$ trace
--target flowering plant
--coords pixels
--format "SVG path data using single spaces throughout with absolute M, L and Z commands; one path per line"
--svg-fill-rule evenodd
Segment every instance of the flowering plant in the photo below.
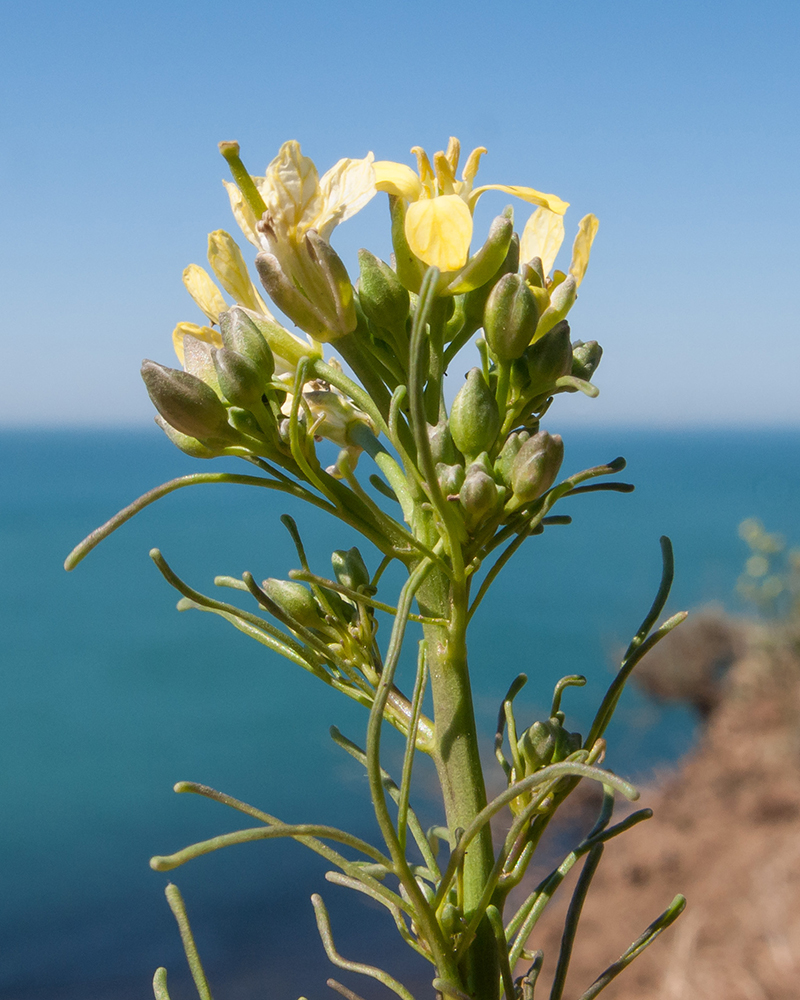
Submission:
M 377 553 L 375 566 L 357 547 L 332 552 L 332 576 L 313 570 L 293 519 L 282 518 L 296 545 L 299 564 L 289 580 L 218 577 L 215 582 L 251 601 L 250 610 L 200 593 L 178 577 L 157 549 L 150 555 L 181 596 L 179 607 L 209 611 L 365 707 L 368 714 L 363 748 L 334 730 L 332 738 L 364 767 L 383 843 L 378 846 L 325 824 L 290 824 L 204 785 L 182 782 L 175 788 L 224 802 L 257 824 L 152 860 L 151 867 L 164 872 L 226 845 L 279 837 L 292 838 L 330 861 L 329 880 L 368 895 L 387 909 L 405 943 L 431 963 L 433 990 L 441 997 L 481 1000 L 532 998 L 545 957 L 528 945 L 540 915 L 573 866 L 585 857 L 552 970 L 551 1000 L 561 998 L 583 900 L 607 841 L 651 815 L 643 809 L 610 826 L 616 794 L 634 800 L 637 790 L 603 766 L 606 730 L 626 680 L 641 657 L 686 615 L 679 613 L 656 628 L 672 579 L 672 548 L 662 539 L 664 574 L 657 597 L 630 645 L 586 736 L 566 730 L 561 697 L 586 678 L 567 675 L 556 686 L 548 719 L 516 721 L 513 703 L 527 677 L 510 678 L 493 745 L 507 788 L 488 802 L 467 666 L 468 627 L 490 586 L 525 540 L 571 518 L 552 512 L 559 501 L 599 490 L 629 491 L 634 487 L 610 478 L 626 465 L 621 458 L 559 479 L 564 441 L 541 426 L 558 394 L 598 395 L 591 379 L 603 353 L 597 342 L 572 341 L 568 317 L 585 274 L 598 221 L 590 214 L 580 222 L 568 272 L 553 269 L 564 234 L 565 201 L 524 186 L 474 185 L 482 148 L 474 150 L 457 180 L 460 146 L 455 139 L 432 159 L 416 147 L 417 167 L 367 158 L 341 160 L 321 177 L 295 141 L 285 143 L 262 177 L 245 170 L 236 142 L 220 144 L 234 181 L 226 183 L 235 220 L 257 253 L 253 264 L 271 305 L 252 279 L 244 254 L 231 235 L 219 229 L 208 237 L 209 272 L 192 263 L 183 281 L 207 322 L 178 324 L 172 336 L 180 370 L 146 360 L 141 371 L 162 429 L 179 448 L 197 458 L 237 456 L 253 467 L 251 475 L 213 472 L 183 476 L 149 492 L 89 536 L 66 560 L 70 569 L 100 540 L 158 497 L 186 486 L 217 481 L 253 485 L 304 500 L 356 529 Z M 582 779 L 598 783 L 604 795 L 594 827 L 510 915 L 504 911 L 511 890 L 520 884 L 554 813 Z M 388 193 L 394 254 L 391 265 L 362 249 L 356 286 L 329 240 L 335 227 L 355 215 L 378 192 Z M 500 190 L 537 207 L 517 237 L 511 207 L 495 219 L 482 246 L 472 250 L 474 203 L 487 190 Z M 444 823 L 425 832 L 411 804 L 414 763 L 418 754 L 430 756 L 438 774 Z M 312 900 L 325 950 L 334 964 L 378 980 L 404 1000 L 411 992 L 386 971 L 339 955 L 322 898 Z M 681 896 L 581 996 L 593 998 L 681 912 Z M 470 371 L 448 409 L 443 390 L 445 375 L 461 348 L 478 333 L 481 364 Z M 211 997 L 179 891 L 167 888 L 200 997 Z M 387 722 L 405 737 L 405 752 L 397 782 L 381 764 L 382 729 Z M 409 621 L 422 625 L 415 677 L 402 685 L 397 667 Z M 385 600 L 381 583 L 386 567 L 396 560 L 406 573 L 396 599 Z M 378 643 L 376 611 L 394 617 L 387 646 Z M 334 464 L 324 467 L 317 452 L 322 438 L 340 448 Z M 159 968 L 153 983 L 157 1000 L 167 1000 L 166 971 Z M 355 470 L 363 452 L 373 467 L 366 482 Z M 332 987 L 352 1000 L 354 993 L 331 979 Z M 422 712 L 428 687 L 432 712 Z

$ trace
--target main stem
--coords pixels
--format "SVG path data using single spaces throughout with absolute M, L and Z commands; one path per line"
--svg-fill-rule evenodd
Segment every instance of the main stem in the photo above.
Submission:
M 487 802 L 476 728 L 467 660 L 466 630 L 467 626 L 467 592 L 464 584 L 452 581 L 444 572 L 433 570 L 418 593 L 418 602 L 425 615 L 447 619 L 448 626 L 430 625 L 424 626 L 434 710 L 435 736 L 435 761 L 442 790 L 448 828 L 453 834 L 468 827 Z M 498 1000 L 499 967 L 495 940 L 489 923 L 485 918 L 480 925 L 476 937 L 466 954 L 461 967 L 462 986 L 474 1000 Z M 487 825 L 468 847 L 464 863 L 462 912 L 468 923 L 474 913 L 494 863 L 494 856 L 490 830 Z

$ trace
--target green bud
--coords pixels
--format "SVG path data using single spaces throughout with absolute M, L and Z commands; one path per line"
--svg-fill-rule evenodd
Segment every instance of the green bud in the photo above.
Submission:
M 517 272 L 519 267 L 519 237 L 515 232 L 511 238 L 505 258 L 495 274 L 485 284 L 466 294 L 463 301 L 465 324 L 477 330 L 483 325 L 484 309 L 490 293 L 495 284 L 504 274 Z
M 346 268 L 340 257 L 327 241 L 312 229 L 305 234 L 305 242 L 312 261 L 318 265 L 325 278 L 335 313 L 334 335 L 328 338 L 333 339 L 338 335 L 345 335 L 355 330 L 357 325 L 357 319 L 354 300 L 354 291 Z
M 335 550 L 331 557 L 332 564 L 337 581 L 342 585 L 352 590 L 357 590 L 361 587 L 370 587 L 370 576 L 358 547 L 353 547 L 348 550 Z
M 263 286 L 277 307 L 299 327 L 316 339 L 324 342 L 330 339 L 329 325 L 326 319 L 310 300 L 297 289 L 283 271 L 277 258 L 272 254 L 262 250 L 256 255 L 255 265 Z
M 539 431 L 525 442 L 519 450 L 511 468 L 511 481 L 515 497 L 523 503 L 528 503 L 538 498 L 552 486 L 557 476 L 562 463 L 564 450 L 562 438 L 558 435 L 551 435 L 544 431 Z
M 214 391 L 204 382 L 187 372 L 171 369 L 146 359 L 142 364 L 141 373 L 151 400 L 165 421 L 181 433 L 205 443 L 230 443 L 233 434 L 228 422 L 226 408 Z
M 557 379 L 571 371 L 573 360 L 573 352 L 570 340 L 570 329 L 567 321 L 561 321 L 541 338 L 537 338 L 525 352 L 529 381 L 525 391 L 527 396 L 531 397 L 551 392 Z
M 527 431 L 519 431 L 509 435 L 494 464 L 495 477 L 506 487 L 511 487 L 511 470 L 515 459 L 522 445 L 531 437 Z
M 473 368 L 467 375 L 466 381 L 456 396 L 451 409 L 449 425 L 453 442 L 461 453 L 469 460 L 492 447 L 500 428 L 500 415 L 495 397 L 485 380 L 480 368 Z
M 552 718 L 544 722 L 537 721 L 523 733 L 517 744 L 518 750 L 525 767 L 525 774 L 530 775 L 548 764 L 561 762 L 581 747 L 582 741 L 580 734 L 567 732 L 558 718 Z
M 584 381 L 589 381 L 599 365 L 603 351 L 602 347 L 595 341 L 586 342 L 576 341 L 572 346 L 573 361 L 570 374 Z
M 307 628 L 319 628 L 323 623 L 317 603 L 310 591 L 300 583 L 270 578 L 262 582 L 262 588 L 269 598 L 273 601 L 291 618 L 299 624 Z
M 506 259 L 513 234 L 513 216 L 510 211 L 508 215 L 502 215 L 495 218 L 492 223 L 486 240 L 482 246 L 468 261 L 445 291 L 449 294 L 459 294 L 472 291 L 482 286 L 492 279 Z
M 228 411 L 228 417 L 230 425 L 241 433 L 260 439 L 265 438 L 265 430 L 249 409 L 241 408 L 237 406 L 231 406 Z M 271 418 L 272 434 L 267 436 L 273 444 L 277 442 L 277 426 L 270 410 L 265 408 L 262 414 L 262 421 Z
M 268 382 L 273 376 L 275 365 L 273 355 L 269 345 L 257 326 L 242 307 L 235 306 L 220 315 L 220 331 L 225 348 L 244 356 L 255 364 L 263 380 Z
M 541 258 L 537 256 L 533 258 L 528 262 L 522 265 L 522 274 L 526 281 L 533 286 L 539 288 L 546 288 L 546 281 Z
M 443 494 L 448 498 L 457 496 L 464 482 L 465 474 L 464 468 L 458 464 L 450 465 L 442 462 L 436 464 L 435 468 L 438 481 Z
M 467 468 L 463 484 L 459 493 L 459 497 L 464 513 L 464 521 L 467 532 L 474 533 L 498 507 L 498 490 L 494 480 L 479 463 L 474 463 Z
M 390 195 L 389 200 L 391 219 L 391 233 L 394 252 L 394 263 L 397 276 L 403 286 L 411 292 L 418 294 L 426 268 L 418 258 L 413 254 L 408 245 L 405 233 L 406 202 L 399 196 Z
M 235 406 L 250 410 L 260 402 L 264 391 L 263 381 L 256 364 L 247 357 L 227 348 L 212 350 L 212 357 L 221 390 L 226 399 Z
M 539 316 L 536 300 L 521 276 L 517 274 L 505 274 L 495 285 L 487 301 L 484 317 L 485 337 L 494 356 L 500 361 L 511 361 L 521 356 L 534 337 Z
M 410 303 L 409 294 L 392 268 L 364 248 L 358 251 L 360 274 L 358 288 L 360 305 L 368 319 L 377 326 L 390 331 L 405 332 Z
M 536 334 L 537 339 L 542 337 L 560 321 L 566 316 L 577 298 L 577 285 L 573 276 L 569 275 L 550 292 L 550 304 L 541 315 Z
M 210 459 L 223 454 L 223 450 L 210 448 L 195 438 L 182 433 L 178 431 L 159 415 L 155 416 L 155 422 L 165 433 L 170 440 L 183 452 L 193 458 Z
M 460 457 L 453 442 L 448 422 L 447 420 L 442 420 L 435 425 L 428 425 L 427 428 L 431 451 L 434 463 L 452 464 L 459 461 Z

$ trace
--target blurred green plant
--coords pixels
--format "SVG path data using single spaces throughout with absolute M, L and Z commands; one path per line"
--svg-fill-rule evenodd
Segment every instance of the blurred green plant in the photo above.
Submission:
M 770 619 L 796 620 L 800 615 L 800 549 L 788 547 L 785 539 L 780 534 L 767 532 L 761 521 L 755 518 L 747 518 L 739 526 L 739 537 L 748 544 L 750 551 L 744 570 L 737 581 L 737 591 L 743 599 L 755 606 L 761 614 Z
M 432 964 L 432 991 L 456 1000 L 532 1000 L 546 956 L 528 948 L 536 923 L 571 869 L 584 858 L 552 971 L 551 1000 L 562 997 L 583 901 L 607 842 L 652 815 L 644 808 L 611 826 L 616 794 L 634 801 L 639 793 L 627 782 L 604 767 L 605 733 L 627 680 L 641 657 L 686 616 L 680 612 L 658 626 L 673 576 L 672 546 L 662 538 L 663 581 L 585 735 L 567 731 L 561 696 L 586 678 L 571 675 L 558 682 L 547 719 L 517 721 L 513 701 L 528 678 L 518 674 L 500 708 L 493 748 L 508 787 L 488 801 L 467 664 L 468 630 L 488 589 L 524 541 L 571 519 L 552 512 L 559 501 L 601 490 L 630 493 L 631 485 L 608 479 L 626 466 L 622 458 L 559 479 L 565 444 L 540 425 L 558 394 L 598 395 L 591 380 L 603 353 L 597 342 L 572 341 L 567 317 L 585 274 L 598 221 L 590 214 L 580 222 L 568 272 L 553 269 L 564 234 L 565 201 L 524 186 L 473 184 L 483 149 L 474 150 L 457 179 L 460 148 L 455 138 L 432 160 L 416 147 L 417 169 L 389 161 L 341 160 L 321 178 L 295 141 L 285 143 L 263 177 L 248 174 L 234 142 L 219 145 L 234 180 L 226 184 L 235 218 L 257 252 L 254 266 L 269 299 L 305 336 L 292 332 L 270 311 L 235 240 L 222 229 L 209 235 L 208 261 L 214 276 L 192 263 L 183 280 L 206 322 L 178 324 L 172 337 L 181 370 L 145 360 L 141 371 L 162 429 L 179 448 L 198 459 L 235 455 L 249 464 L 251 475 L 215 472 L 183 476 L 151 490 L 90 535 L 66 560 L 70 570 L 102 539 L 150 503 L 175 490 L 199 484 L 234 483 L 273 490 L 315 506 L 360 532 L 378 553 L 373 567 L 357 547 L 332 552 L 332 574 L 319 571 L 292 517 L 281 518 L 295 545 L 299 564 L 287 580 L 218 576 L 215 584 L 250 600 L 250 609 L 202 594 L 180 578 L 156 549 L 151 558 L 181 596 L 178 608 L 209 611 L 365 707 L 369 714 L 362 747 L 333 728 L 332 739 L 365 770 L 382 846 L 320 823 L 292 824 L 204 785 L 181 781 L 174 789 L 223 802 L 255 824 L 153 859 L 152 868 L 166 872 L 222 846 L 289 837 L 328 860 L 328 880 L 370 897 L 386 909 L 404 943 Z M 558 807 L 583 779 L 598 783 L 603 793 L 598 820 L 558 867 L 507 913 L 509 895 L 521 882 Z M 379 190 L 388 194 L 394 255 L 391 265 L 362 249 L 356 286 L 329 241 L 334 227 L 356 214 Z M 472 253 L 473 207 L 487 190 L 499 190 L 537 206 L 518 238 L 510 207 L 494 220 L 483 244 Z M 440 784 L 443 823 L 424 831 L 412 804 L 414 763 L 420 753 L 433 759 Z M 336 966 L 377 980 L 404 1000 L 411 992 L 384 969 L 342 957 L 336 949 L 325 904 L 316 893 L 312 900 L 325 951 Z M 682 912 L 680 895 L 629 949 L 581 993 L 581 1000 L 595 997 Z M 211 997 L 178 888 L 166 891 L 201 998 Z M 469 372 L 448 411 L 443 390 L 446 373 L 462 347 L 482 330 L 477 342 L 482 363 Z M 401 688 L 398 667 L 409 621 L 422 629 L 410 695 Z M 380 745 L 385 722 L 406 739 L 398 781 L 383 768 Z M 395 560 L 406 570 L 400 593 L 384 599 L 383 572 Z M 340 448 L 335 464 L 323 468 L 317 446 L 323 437 Z M 378 644 L 378 611 L 394 618 L 388 644 Z M 168 1000 L 166 972 L 159 968 L 153 984 L 157 1000 Z M 350 1000 L 357 995 L 332 979 L 328 984 Z M 363 478 L 363 454 L 374 470 Z M 422 711 L 428 688 L 432 713 Z

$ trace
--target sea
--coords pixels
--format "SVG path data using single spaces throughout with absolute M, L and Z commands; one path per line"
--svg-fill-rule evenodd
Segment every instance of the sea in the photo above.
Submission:
M 398 957 L 391 917 L 369 900 L 325 881 L 326 863 L 294 842 L 261 841 L 204 855 L 167 875 L 150 870 L 148 859 L 253 823 L 219 803 L 171 790 L 177 780 L 201 781 L 290 822 L 323 822 L 377 839 L 363 769 L 330 740 L 330 725 L 363 744 L 366 711 L 210 614 L 176 611 L 177 596 L 147 556 L 154 545 L 193 588 L 213 594 L 215 574 L 284 577 L 299 561 L 278 516 L 289 512 L 297 521 L 314 570 L 330 574 L 329 552 L 359 543 L 371 569 L 379 559 L 347 526 L 280 494 L 244 486 L 200 485 L 180 490 L 151 505 L 103 542 L 71 574 L 63 570 L 64 557 L 81 538 L 148 489 L 177 476 L 218 467 L 248 473 L 242 462 L 200 463 L 177 452 L 157 430 L 0 431 L 0 515 L 2 696 L 0 706 L 0 996 L 5 1000 L 124 1000 L 150 997 L 153 970 L 167 966 L 172 1000 L 195 997 L 164 888 L 170 877 L 181 889 L 212 989 L 219 998 L 331 996 L 324 982 L 330 974 L 308 897 L 319 890 L 328 905 L 338 950 L 350 960 L 383 964 L 398 977 L 425 984 L 431 972 L 422 959 Z M 629 466 L 618 478 L 637 485 L 633 494 L 597 493 L 569 498 L 558 509 L 574 519 L 528 540 L 503 572 L 473 619 L 470 650 L 476 708 L 490 784 L 501 786 L 491 747 L 498 707 L 512 678 L 524 671 L 530 680 L 516 702 L 524 725 L 546 715 L 555 681 L 578 672 L 589 680 L 563 697 L 569 729 L 585 731 L 625 646 L 648 609 L 660 579 L 660 535 L 667 534 L 674 544 L 677 577 L 664 615 L 714 604 L 743 613 L 734 588 L 748 551 L 736 532 L 741 519 L 755 516 L 796 544 L 800 541 L 800 430 L 641 430 L 607 429 L 565 431 L 565 473 L 625 456 Z M 609 734 L 608 766 L 634 781 L 650 782 L 692 748 L 699 723 L 686 706 L 652 704 L 632 686 L 625 694 Z M 425 824 L 442 823 L 430 769 L 420 764 L 414 804 Z M 384 988 L 339 972 L 338 976 L 369 999 Z M 411 688 L 416 635 L 412 630 L 400 682 Z M 402 743 L 386 734 L 386 767 L 398 768 Z M 390 600 L 401 579 L 390 571 L 384 579 Z

